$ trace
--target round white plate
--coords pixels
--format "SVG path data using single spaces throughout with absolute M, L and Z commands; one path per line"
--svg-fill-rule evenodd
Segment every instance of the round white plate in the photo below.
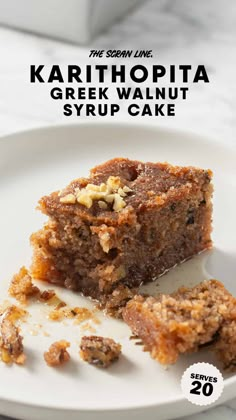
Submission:
M 0 290 L 1 300 L 7 299 L 7 288 L 12 275 L 24 264 L 30 264 L 31 252 L 28 239 L 31 233 L 41 227 L 45 217 L 35 210 L 38 198 L 65 185 L 74 178 L 87 175 L 89 168 L 110 158 L 122 156 L 145 161 L 167 161 L 174 164 L 193 165 L 213 169 L 215 189 L 214 202 L 214 251 L 201 255 L 173 270 L 167 275 L 162 277 L 151 289 L 166 291 L 172 291 L 182 284 L 192 285 L 210 277 L 220 278 L 231 292 L 236 294 L 235 270 L 236 244 L 235 240 L 236 222 L 235 212 L 236 204 L 236 152 L 190 134 L 136 125 L 112 124 L 80 124 L 45 128 L 12 135 L 0 140 Z M 190 404 L 181 394 L 180 379 L 185 369 L 192 363 L 198 361 L 209 361 L 219 366 L 211 353 L 205 352 L 180 358 L 177 364 L 166 370 L 129 339 L 130 329 L 120 321 L 109 319 L 100 315 L 101 325 L 93 325 L 97 334 L 112 337 L 123 345 L 123 354 L 120 360 L 109 369 L 101 370 L 82 362 L 78 354 L 80 337 L 85 333 L 79 325 L 57 323 L 47 320 L 48 308 L 35 303 L 29 307 L 31 315 L 23 328 L 24 342 L 28 359 L 25 367 L 0 365 L 0 410 L 2 414 L 30 420 L 39 419 L 64 420 L 67 415 L 72 419 L 119 419 L 123 416 L 138 419 L 168 419 L 200 411 L 202 407 Z M 48 368 L 43 359 L 43 353 L 54 340 L 66 338 L 71 342 L 71 362 L 59 369 Z M 90 301 L 68 291 L 59 289 L 58 294 L 64 300 L 74 306 L 92 306 Z M 225 385 L 223 394 L 218 404 L 235 396 L 236 376 L 224 375 Z

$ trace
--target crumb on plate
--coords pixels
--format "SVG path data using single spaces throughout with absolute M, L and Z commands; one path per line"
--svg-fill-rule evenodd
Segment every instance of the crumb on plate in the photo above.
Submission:
M 109 366 L 119 358 L 121 351 L 121 344 L 117 343 L 112 339 L 98 336 L 85 336 L 81 338 L 80 351 L 80 355 L 82 359 L 90 364 L 95 365 L 99 367 L 105 368 Z
M 40 301 L 45 303 L 54 305 L 59 304 L 60 300 L 57 296 L 54 290 L 50 290 L 52 289 L 42 291 L 36 286 L 32 283 L 32 277 L 29 272 L 27 268 L 24 266 L 20 268 L 19 272 L 14 275 L 11 282 L 9 289 L 8 288 L 9 295 L 17 300 L 22 304 L 26 305 L 30 298 L 36 298 Z
M 67 350 L 70 346 L 69 342 L 65 340 L 62 340 L 55 342 L 50 346 L 48 351 L 44 353 L 44 358 L 48 366 L 54 367 L 59 366 L 69 361 L 70 360 L 70 356 Z
M 14 363 L 21 365 L 25 363 L 26 359 L 26 355 L 24 353 L 23 338 L 20 334 L 20 330 L 14 323 L 26 315 L 26 311 L 22 310 L 22 309 L 12 305 L 4 312 L 0 327 L 0 352 L 1 360 L 5 363 L 9 364 Z
M 39 288 L 32 283 L 32 278 L 29 273 L 27 269 L 23 266 L 13 277 L 8 291 L 11 297 L 13 297 L 23 304 L 27 304 L 28 300 L 28 298 L 38 296 L 40 292 Z
M 61 321 L 65 319 L 74 319 L 74 324 L 79 324 L 86 320 L 95 318 L 93 312 L 90 310 L 86 308 L 82 307 L 76 307 L 72 308 L 64 304 L 65 305 L 60 305 L 54 309 L 49 313 L 49 319 L 53 321 Z

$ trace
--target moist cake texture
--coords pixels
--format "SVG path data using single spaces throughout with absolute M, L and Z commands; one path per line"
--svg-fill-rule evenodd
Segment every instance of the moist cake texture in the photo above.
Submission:
M 224 288 L 223 284 L 216 280 L 211 280 L 200 283 L 192 289 L 183 287 L 176 292 L 170 295 L 161 294 L 156 297 L 145 297 L 137 295 L 131 300 L 127 304 L 123 311 L 123 316 L 124 320 L 130 327 L 133 333 L 141 339 L 145 350 L 150 352 L 153 358 L 164 364 L 170 364 L 175 363 L 181 353 L 194 352 L 199 350 L 204 347 L 209 346 L 214 350 L 223 364 L 224 368 L 231 370 L 235 369 L 236 365 L 236 299 Z
M 172 166 L 167 163 L 146 163 L 120 158 L 116 158 L 92 169 L 89 178 L 74 179 L 64 190 L 55 192 L 42 198 L 39 203 L 39 209 L 50 218 L 42 229 L 32 235 L 33 257 L 31 272 L 33 277 L 63 286 L 90 296 L 102 302 L 107 302 L 116 289 L 114 306 L 119 306 L 119 291 L 121 292 L 120 305 L 124 305 L 131 296 L 129 291 L 143 283 L 151 281 L 175 265 L 206 249 L 211 247 L 212 186 L 211 181 L 212 175 L 211 171 L 190 167 L 182 167 Z

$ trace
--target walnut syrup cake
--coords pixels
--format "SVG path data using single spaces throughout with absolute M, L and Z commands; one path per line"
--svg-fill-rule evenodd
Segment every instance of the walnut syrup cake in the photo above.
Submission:
M 42 229 L 32 235 L 31 240 L 33 248 L 33 262 L 30 270 L 33 277 L 77 291 L 98 300 L 112 310 L 113 306 L 119 313 L 119 307 L 124 305 L 131 297 L 133 289 L 158 277 L 177 264 L 212 246 L 211 238 L 212 194 L 211 171 L 192 167 L 183 167 L 173 166 L 167 163 L 145 163 L 121 158 L 117 158 L 91 169 L 89 178 L 80 178 L 73 181 L 65 188 L 42 198 L 39 203 L 39 209 L 48 216 L 48 221 Z

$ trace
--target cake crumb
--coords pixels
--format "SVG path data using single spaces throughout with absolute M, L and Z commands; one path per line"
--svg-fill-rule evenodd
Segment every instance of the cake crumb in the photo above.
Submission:
M 25 364 L 26 359 L 26 355 L 24 353 L 23 338 L 20 334 L 20 330 L 15 324 L 15 322 L 26 315 L 26 311 L 22 310 L 22 309 L 12 305 L 4 312 L 3 317 L 0 328 L 0 353 L 1 359 L 4 363 L 9 364 L 15 363 L 21 365 Z
M 65 319 L 74 319 L 74 324 L 79 324 L 86 320 L 94 318 L 94 315 L 92 311 L 86 308 L 82 307 L 78 307 L 70 308 L 69 306 L 66 305 L 57 307 L 50 312 L 48 316 L 50 320 L 55 321 L 61 321 Z
M 52 302 L 49 302 L 53 304 L 55 303 L 55 299 L 53 298 L 59 299 L 56 294 L 54 290 L 48 289 L 50 290 L 45 290 L 40 293 L 39 300 L 42 302 L 47 302 L 47 304 L 50 300 Z M 51 300 L 54 299 L 53 301 Z
M 11 302 L 8 300 L 4 300 L 4 301 L 0 303 L 0 316 L 2 316 L 7 309 L 11 306 Z
M 62 340 L 55 342 L 50 346 L 48 351 L 44 353 L 44 358 L 48 366 L 55 367 L 59 366 L 69 361 L 70 360 L 70 356 L 67 350 L 70 346 L 69 342 L 65 340 Z
M 88 323 L 84 323 L 81 327 L 81 331 L 88 331 L 93 334 L 96 333 L 96 329 L 93 327 Z
M 52 289 L 42 291 L 36 286 L 32 283 L 32 277 L 29 272 L 25 266 L 22 266 L 18 273 L 13 276 L 10 286 L 8 290 L 10 296 L 13 297 L 21 303 L 25 305 L 28 304 L 30 298 L 36 298 L 40 301 L 49 304 L 55 304 L 61 302 L 57 296 L 54 290 L 50 290 Z
M 3 315 L 2 322 L 4 319 L 8 319 L 10 322 L 14 323 L 18 321 L 18 320 L 22 320 L 22 322 L 27 315 L 28 315 L 28 311 L 18 306 L 10 304 L 10 306 L 8 306 L 2 315 Z
M 38 334 L 38 331 L 36 330 L 30 330 L 30 335 L 35 336 L 39 335 Z
M 90 364 L 95 365 L 102 368 L 106 368 L 118 359 L 121 353 L 121 344 L 117 343 L 112 339 L 98 336 L 85 336 L 81 338 L 80 351 L 80 355 L 82 359 Z
M 21 267 L 18 273 L 13 276 L 10 286 L 8 291 L 10 296 L 13 297 L 21 303 L 23 304 L 27 304 L 28 300 L 28 298 L 33 297 L 34 297 L 40 294 L 40 292 L 39 288 L 32 283 L 32 278 L 29 273 L 25 266 Z

